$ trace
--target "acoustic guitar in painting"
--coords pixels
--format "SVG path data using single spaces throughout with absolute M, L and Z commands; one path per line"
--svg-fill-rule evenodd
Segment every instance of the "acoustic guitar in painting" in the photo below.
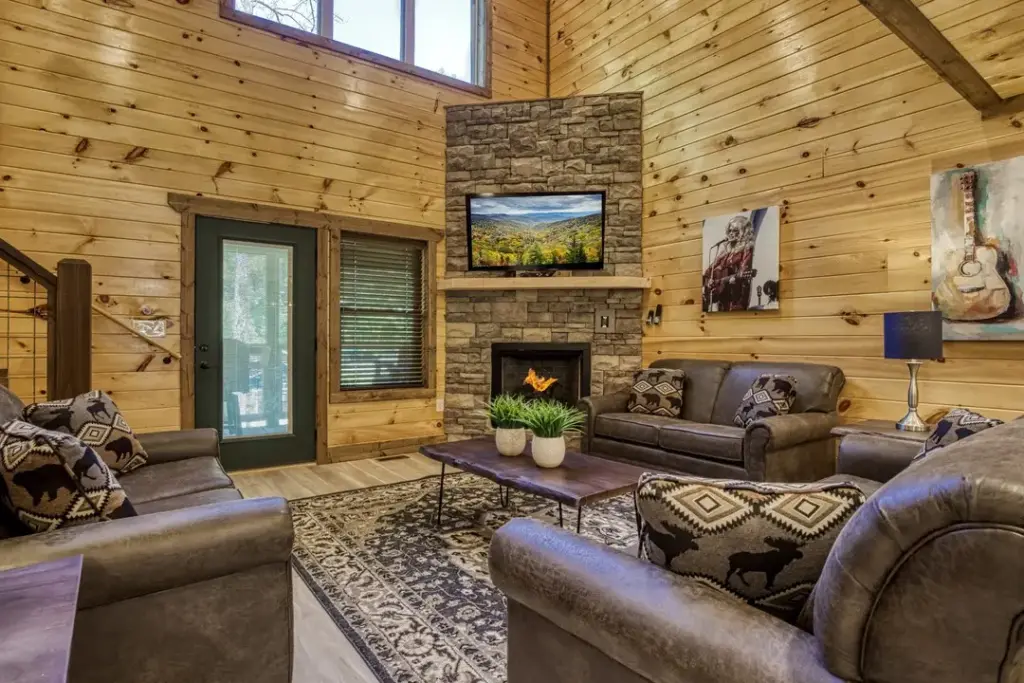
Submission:
M 976 223 L 975 194 L 976 173 L 968 170 L 958 178 L 963 197 L 964 247 L 948 253 L 943 263 L 943 271 L 934 293 L 935 302 L 945 319 L 952 321 L 982 321 L 997 317 L 1008 311 L 1012 298 L 1011 291 L 999 271 L 1001 255 L 997 247 L 984 243 L 980 244 Z

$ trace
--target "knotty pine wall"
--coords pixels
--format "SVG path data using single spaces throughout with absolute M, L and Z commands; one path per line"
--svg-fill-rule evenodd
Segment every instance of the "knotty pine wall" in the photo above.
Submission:
M 180 273 L 179 215 L 167 205 L 167 192 L 190 193 L 404 222 L 444 230 L 444 105 L 473 99 L 465 93 L 332 53 L 297 45 L 264 32 L 221 20 L 214 0 L 0 0 L 0 235 L 51 269 L 64 256 L 84 257 L 93 263 L 95 299 L 116 316 L 140 315 L 145 307 L 173 324 L 166 342 L 178 349 Z M 179 427 L 179 367 L 100 316 L 94 316 L 94 385 L 110 393 L 141 432 Z M 495 99 L 542 98 L 546 85 L 546 2 L 542 0 L 493 0 L 493 85 Z M 330 406 L 328 443 L 335 448 L 443 434 L 434 399 Z M 44 376 L 32 384 L 32 320 L 25 315 L 0 320 L 0 367 L 10 368 L 13 389 L 28 401 L 46 386 Z M 16 278 L 12 308 L 21 311 L 31 306 Z M 34 361 L 40 374 L 46 363 L 41 355 Z
M 644 91 L 644 272 L 655 279 L 646 306 L 664 305 L 663 325 L 645 328 L 644 361 L 676 356 L 825 362 L 842 366 L 848 378 L 841 407 L 848 418 L 898 418 L 906 410 L 907 366 L 882 359 L 882 312 L 930 307 L 929 177 L 933 170 L 1024 154 L 1023 117 L 981 122 L 978 114 L 855 0 L 551 0 L 551 96 L 629 90 Z M 701 221 L 709 216 L 771 204 L 783 206 L 781 304 L 778 312 L 701 315 Z M 968 405 L 1005 419 L 1024 411 L 1024 344 L 1001 342 L 946 343 L 944 363 L 927 363 L 922 371 L 922 414 L 928 416 L 951 405 Z M 1005 0 L 930 0 L 918 5 L 1004 96 L 1024 92 L 1024 3 Z

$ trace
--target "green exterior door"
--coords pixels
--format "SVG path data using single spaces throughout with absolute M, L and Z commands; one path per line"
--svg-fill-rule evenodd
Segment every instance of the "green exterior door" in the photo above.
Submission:
M 201 217 L 196 217 L 195 282 L 195 426 L 212 427 L 220 431 L 222 460 L 227 469 L 244 469 L 315 461 L 316 251 L 316 230 L 310 229 Z

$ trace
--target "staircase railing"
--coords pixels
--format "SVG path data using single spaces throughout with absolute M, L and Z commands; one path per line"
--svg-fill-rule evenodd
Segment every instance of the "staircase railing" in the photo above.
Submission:
M 82 259 L 64 259 L 58 262 L 56 275 L 4 240 L 0 238 L 0 268 L 6 268 L 6 281 L 0 291 L 0 301 L 7 302 L 3 309 L 7 320 L 0 319 L 0 332 L 6 335 L 0 342 L 0 352 L 4 352 L 5 367 L 0 367 L 0 382 L 6 376 L 6 385 L 24 400 L 51 400 L 71 397 L 89 391 L 92 384 L 92 356 L 91 265 Z M 41 385 L 45 377 L 45 390 Z

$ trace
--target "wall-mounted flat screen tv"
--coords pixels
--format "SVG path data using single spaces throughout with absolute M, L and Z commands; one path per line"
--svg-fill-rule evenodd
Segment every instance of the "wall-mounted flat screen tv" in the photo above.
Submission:
M 466 195 L 469 262 L 469 270 L 599 269 L 603 267 L 605 208 L 605 195 L 604 191 L 514 194 Z

